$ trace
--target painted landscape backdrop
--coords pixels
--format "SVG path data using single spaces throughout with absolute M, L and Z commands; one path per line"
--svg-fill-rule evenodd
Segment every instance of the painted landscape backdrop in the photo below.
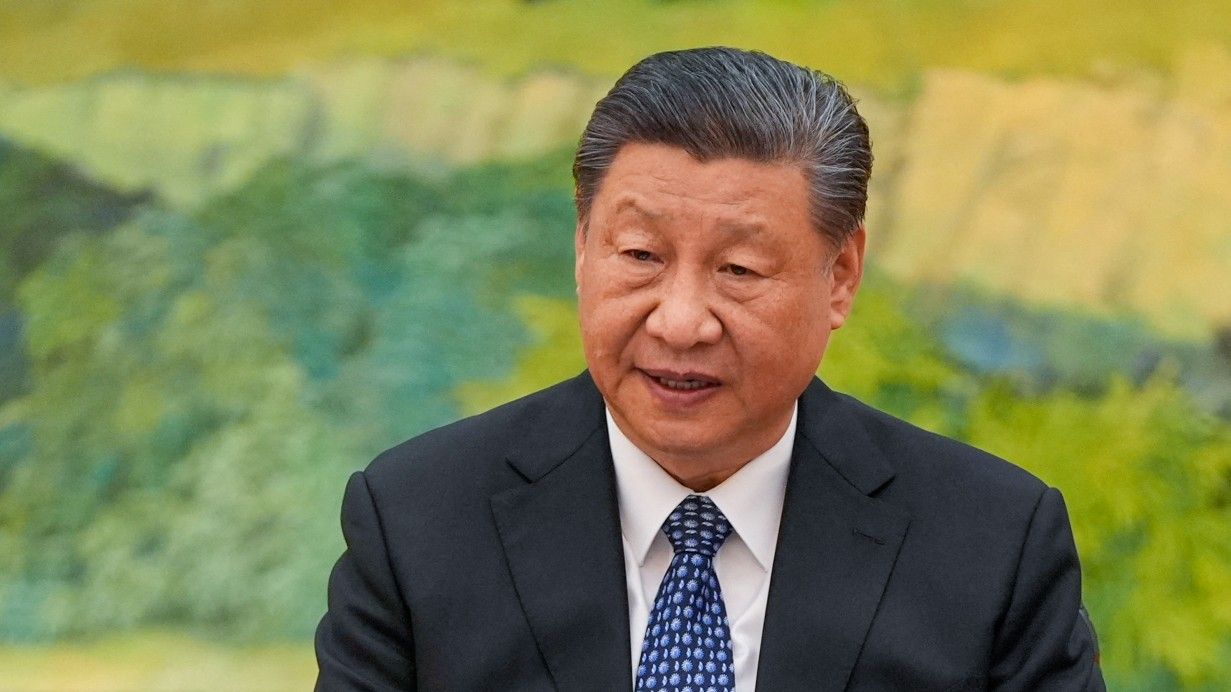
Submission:
M 1085 599 L 1100 632 L 1106 676 L 1113 690 L 1231 689 L 1231 2 L 928 0 L 410 2 L 63 0 L 0 3 L 0 690 L 288 690 L 309 688 L 315 672 L 309 637 L 324 608 L 326 574 L 343 547 L 337 519 L 345 477 L 388 445 L 577 373 L 581 363 L 571 276 L 570 156 L 588 112 L 622 70 L 653 50 L 715 44 L 757 48 L 834 73 L 857 93 L 874 137 L 868 280 L 820 372 L 830 384 L 917 423 L 1004 455 L 1064 491 L 1083 563 Z

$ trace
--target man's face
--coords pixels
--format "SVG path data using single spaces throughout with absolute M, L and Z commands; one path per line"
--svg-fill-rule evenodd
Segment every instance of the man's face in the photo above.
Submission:
M 816 372 L 831 331 L 843 323 L 861 275 L 863 247 L 862 229 L 841 248 L 834 249 L 810 223 L 807 179 L 798 166 L 760 163 L 736 158 L 699 162 L 683 150 L 671 146 L 634 143 L 621 147 L 592 203 L 588 226 L 579 222 L 576 237 L 576 276 L 583 343 L 589 369 L 623 433 L 661 464 L 668 458 L 679 464 L 742 464 L 774 444 L 786 428 L 795 401 Z

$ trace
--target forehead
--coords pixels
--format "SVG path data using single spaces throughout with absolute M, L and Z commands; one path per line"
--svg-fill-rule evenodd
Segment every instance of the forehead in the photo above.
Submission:
M 759 162 L 741 158 L 726 158 L 700 162 L 682 148 L 659 144 L 631 143 L 621 147 L 607 172 L 594 200 L 593 212 L 604 216 L 631 215 L 667 220 L 684 215 L 700 215 L 717 217 L 736 223 L 781 225 L 808 221 L 809 202 L 807 180 L 801 168 L 793 164 Z

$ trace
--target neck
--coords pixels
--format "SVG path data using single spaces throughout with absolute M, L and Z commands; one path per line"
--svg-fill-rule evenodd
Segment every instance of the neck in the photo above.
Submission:
M 673 468 L 655 460 L 660 466 L 680 484 L 696 492 L 705 492 L 719 485 L 745 465 L 747 461 L 731 467 L 719 469 L 705 473 L 682 476 Z M 681 470 L 687 472 L 693 469 L 685 468 Z

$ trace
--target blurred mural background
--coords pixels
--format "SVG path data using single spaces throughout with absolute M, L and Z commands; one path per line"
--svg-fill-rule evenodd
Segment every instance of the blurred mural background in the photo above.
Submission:
M 589 110 L 623 69 L 653 50 L 712 44 L 757 48 L 831 72 L 852 86 L 872 127 L 876 159 L 870 214 L 870 274 L 850 325 L 837 335 L 821 373 L 833 385 L 927 427 L 980 445 L 1025 466 L 1066 494 L 1085 570 L 1085 599 L 1100 631 L 1107 680 L 1117 690 L 1231 690 L 1231 2 L 911 0 L 541 2 L 11 0 L 0 3 L 0 690 L 307 689 L 316 671 L 309 638 L 324 607 L 326 574 L 342 548 L 337 518 L 345 476 L 400 439 L 571 375 L 582 368 L 571 280 L 570 154 Z

